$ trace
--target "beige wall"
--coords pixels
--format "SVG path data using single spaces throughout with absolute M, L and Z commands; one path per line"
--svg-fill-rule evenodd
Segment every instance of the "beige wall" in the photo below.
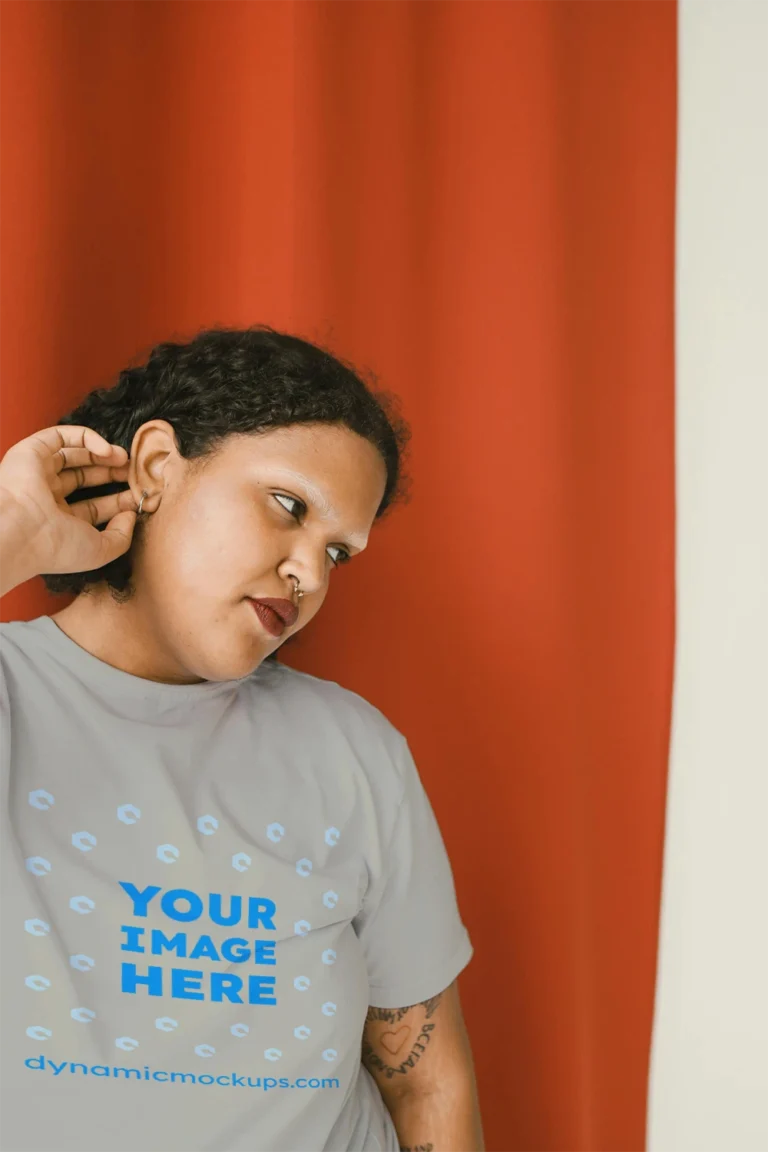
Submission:
M 653 1152 L 764 1152 L 768 1147 L 768 4 L 763 0 L 682 0 L 679 10 L 679 160 L 677 226 L 677 654 L 657 993 L 649 1102 L 648 1148 Z

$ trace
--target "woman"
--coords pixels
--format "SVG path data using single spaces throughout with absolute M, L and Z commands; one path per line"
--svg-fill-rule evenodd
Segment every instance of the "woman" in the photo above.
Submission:
M 398 495 L 403 428 L 349 366 L 299 338 L 262 329 L 204 332 L 189 343 L 158 345 L 145 366 L 124 371 L 114 388 L 93 392 L 62 422 L 14 445 L 0 464 L 0 525 L 4 591 L 40 573 L 52 591 L 76 593 L 74 601 L 53 616 L 2 626 L 4 738 L 3 819 L 3 1148 L 141 1150 L 480 1149 L 481 1137 L 471 1059 L 455 982 L 473 952 L 456 907 L 451 871 L 436 822 L 403 737 L 371 705 L 337 685 L 292 670 L 273 659 L 279 647 L 315 617 L 334 571 L 366 548 L 372 526 Z

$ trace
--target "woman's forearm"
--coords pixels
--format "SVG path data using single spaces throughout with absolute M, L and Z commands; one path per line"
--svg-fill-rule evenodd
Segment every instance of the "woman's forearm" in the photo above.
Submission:
M 473 1083 L 465 1081 L 460 1084 L 448 1084 L 436 1091 L 428 1093 L 404 1093 L 385 1101 L 392 1117 L 403 1152 L 483 1152 L 484 1146 L 478 1103 Z
M 29 531 L 18 503 L 11 494 L 0 488 L 0 595 L 4 595 L 17 586 L 37 575 L 34 564 L 27 554 Z
M 472 1052 L 459 998 L 458 982 L 454 980 L 446 989 L 419 1003 L 398 1009 L 371 1007 L 365 1025 L 361 1058 L 378 1085 L 383 1100 L 391 1114 L 401 1147 L 409 1152 L 482 1152 L 484 1148 Z

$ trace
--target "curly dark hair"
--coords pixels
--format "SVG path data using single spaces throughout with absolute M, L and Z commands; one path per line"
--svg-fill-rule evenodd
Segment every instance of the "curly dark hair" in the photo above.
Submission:
M 173 426 L 180 454 L 189 459 L 211 456 L 228 436 L 238 433 L 254 433 L 291 425 L 317 423 L 343 425 L 369 441 L 380 452 L 386 467 L 387 481 L 377 519 L 404 493 L 403 454 L 410 434 L 393 397 L 369 387 L 355 368 L 318 345 L 260 324 L 244 330 L 214 329 L 203 331 L 187 343 L 163 342 L 152 349 L 145 364 L 124 369 L 113 386 L 91 391 L 76 408 L 57 422 L 88 426 L 129 452 L 137 429 L 150 419 L 164 419 Z M 127 600 L 133 593 L 131 550 L 99 569 L 86 572 L 43 575 L 47 589 L 54 593 L 80 593 L 93 585 L 106 582 L 116 600 Z M 127 488 L 125 483 L 75 491 L 68 500 L 91 498 Z M 133 540 L 140 538 L 142 523 L 137 523 Z

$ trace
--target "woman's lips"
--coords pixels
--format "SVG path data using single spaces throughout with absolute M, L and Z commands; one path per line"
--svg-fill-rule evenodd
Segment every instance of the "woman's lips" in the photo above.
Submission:
M 262 624 L 269 633 L 276 637 L 282 636 L 286 628 L 292 626 L 298 618 L 298 609 L 291 601 L 283 599 L 264 598 L 249 600 Z
M 275 611 L 268 606 L 260 602 L 253 600 L 249 600 L 263 626 L 272 636 L 281 637 L 285 630 L 285 626 L 282 620 Z

